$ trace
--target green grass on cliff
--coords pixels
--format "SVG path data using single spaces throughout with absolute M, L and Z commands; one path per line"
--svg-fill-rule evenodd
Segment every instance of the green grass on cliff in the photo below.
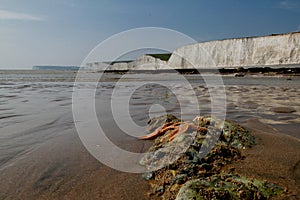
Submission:
M 171 56 L 171 53 L 166 53 L 162 54 L 146 54 L 155 58 L 157 58 L 164 61 L 168 61 Z

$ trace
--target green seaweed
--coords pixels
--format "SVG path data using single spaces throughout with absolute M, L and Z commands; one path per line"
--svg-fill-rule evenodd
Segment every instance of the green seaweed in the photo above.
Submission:
M 236 200 L 243 199 L 267 199 L 273 196 L 277 195 L 282 194 L 283 190 L 279 187 L 275 185 L 264 181 L 254 180 L 247 179 L 246 177 L 241 177 L 237 175 L 227 174 L 221 174 L 217 175 L 214 175 L 210 177 L 202 179 L 194 179 L 187 182 L 182 186 L 175 200 L 192 199 L 232 199 Z

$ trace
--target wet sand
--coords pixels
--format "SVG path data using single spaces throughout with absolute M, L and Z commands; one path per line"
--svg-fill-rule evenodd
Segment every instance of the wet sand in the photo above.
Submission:
M 56 74 L 32 74 L 28 73 L 25 77 L 15 72 L 6 76 L 2 76 L 0 82 L 1 91 L 0 100 L 0 199 L 128 199 L 149 199 L 147 193 L 150 187 L 146 181 L 142 180 L 140 174 L 133 174 L 116 171 L 102 164 L 91 156 L 82 144 L 77 134 L 72 117 L 71 99 L 74 73 L 59 75 L 58 79 Z M 294 77 L 292 81 L 287 81 L 285 77 L 245 77 L 241 78 L 229 77 L 224 77 L 227 96 L 227 118 L 243 124 L 258 138 L 259 144 L 245 153 L 246 159 L 238 163 L 233 164 L 237 171 L 248 176 L 266 179 L 288 189 L 289 198 L 295 198 L 300 196 L 299 166 L 300 154 L 299 130 L 300 124 L 300 89 L 300 77 Z M 134 94 L 134 99 L 131 103 L 132 109 L 132 116 L 137 124 L 145 124 L 149 116 L 147 110 L 151 104 L 159 103 L 166 107 L 167 111 L 175 115 L 179 113 L 175 98 L 171 94 L 166 97 L 166 89 L 162 88 L 149 86 L 138 90 Z M 120 134 L 114 123 L 108 123 L 108 128 L 112 140 L 124 148 L 136 152 L 141 152 L 146 150 L 149 144 L 128 136 Z M 197 76 L 188 76 L 201 103 L 201 113 L 205 114 L 209 113 L 207 106 L 209 99 L 205 85 Z M 98 106 L 98 116 L 107 111 L 103 105 L 109 102 L 113 84 L 109 81 L 99 85 L 97 92 Z M 184 85 L 173 78 L 158 75 L 155 79 L 166 79 L 167 84 L 174 85 L 186 96 L 186 105 L 187 109 L 193 102 L 188 98 L 189 94 Z M 127 81 L 134 84 L 144 78 L 153 79 L 150 75 L 131 75 L 132 79 Z M 192 111 L 183 117 L 189 119 L 195 116 L 198 112 Z M 124 87 L 118 88 L 122 91 L 131 86 L 124 81 Z M 153 115 L 162 114 L 158 111 L 153 111 Z M 118 75 L 113 75 L 114 79 Z
M 12 164 L 1 171 L 1 191 L 0 199 L 147 199 L 146 193 L 150 187 L 141 179 L 139 174 L 135 174 L 121 173 L 103 165 L 93 158 L 85 149 L 75 133 L 69 131 L 44 143 Z
M 283 134 L 277 130 L 261 122 L 257 119 L 252 119 L 247 121 L 247 123 L 243 124 L 246 128 L 248 128 L 257 139 L 258 144 L 251 149 L 244 151 L 245 159 L 236 163 L 233 163 L 230 167 L 234 167 L 237 173 L 245 176 L 269 181 L 277 184 L 286 190 L 287 192 L 284 196 L 273 198 L 276 199 L 299 199 L 300 197 L 300 148 L 300 140 Z

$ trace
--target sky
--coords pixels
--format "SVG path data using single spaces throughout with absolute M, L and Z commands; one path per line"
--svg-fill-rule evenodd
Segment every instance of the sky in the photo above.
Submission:
M 125 0 L 9 0 L 0 0 L 0 69 L 30 69 L 35 65 L 68 65 L 79 66 L 92 49 L 104 40 L 115 34 L 135 28 L 148 27 L 161 27 L 176 30 L 189 36 L 199 42 L 219 39 L 239 37 L 268 35 L 275 33 L 286 33 L 300 30 L 300 0 L 294 0 L 206 0 Z

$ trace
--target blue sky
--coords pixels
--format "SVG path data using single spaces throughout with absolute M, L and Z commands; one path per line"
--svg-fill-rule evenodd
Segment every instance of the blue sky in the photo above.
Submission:
M 203 41 L 227 38 L 263 35 L 296 31 L 300 29 L 300 0 L 294 0 L 192 0 L 146 0 L 64 0 L 0 0 L 0 68 L 17 69 L 28 69 L 35 65 L 79 65 L 86 56 L 97 44 L 116 33 L 134 28 L 151 26 L 169 28 L 184 33 L 198 41 Z

